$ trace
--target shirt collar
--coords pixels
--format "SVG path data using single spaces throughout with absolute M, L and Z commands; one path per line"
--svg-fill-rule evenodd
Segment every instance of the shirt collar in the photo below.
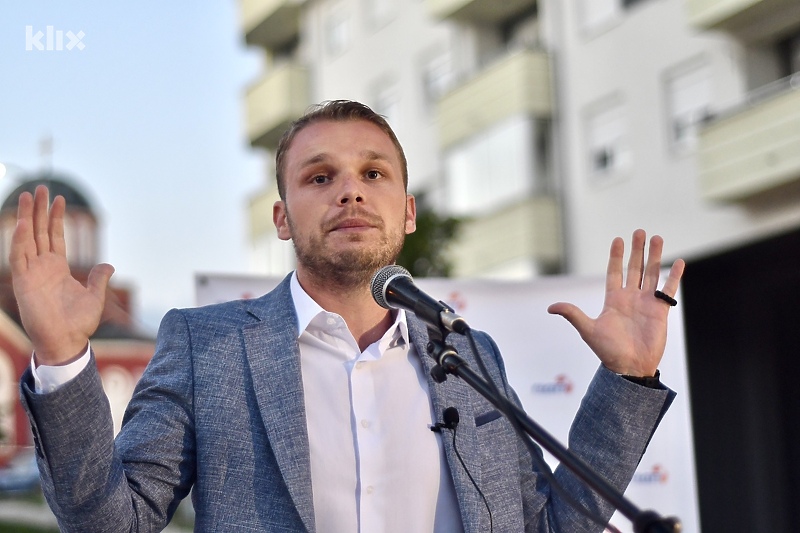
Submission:
M 290 283 L 291 293 L 295 308 L 298 324 L 298 337 L 308 328 L 311 321 L 321 313 L 332 314 L 325 310 L 315 301 L 309 296 L 299 283 L 296 271 L 294 271 Z M 408 329 L 405 311 L 400 309 L 395 312 L 395 320 L 393 324 L 382 338 L 381 343 L 385 342 L 389 342 L 399 335 L 407 345 L 409 341 Z

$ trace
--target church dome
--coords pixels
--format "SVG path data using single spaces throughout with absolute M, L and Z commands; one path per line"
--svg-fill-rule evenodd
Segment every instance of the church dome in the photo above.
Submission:
M 45 171 L 31 175 L 27 175 L 22 178 L 24 181 L 10 193 L 3 203 L 0 211 L 4 211 L 12 209 L 16 212 L 19 195 L 23 192 L 30 192 L 32 195 L 38 185 L 46 185 L 50 191 L 50 199 L 55 198 L 58 194 L 65 198 L 68 209 L 81 209 L 92 212 L 92 208 L 86 196 L 73 185 L 70 178 L 64 174 L 54 173 L 49 171 Z
M 64 220 L 64 233 L 67 246 L 67 259 L 72 270 L 88 272 L 98 261 L 99 252 L 98 219 L 89 202 L 86 195 L 77 188 L 70 177 L 63 174 L 48 171 L 25 176 L 22 181 L 7 197 L 0 208 L 0 272 L 9 269 L 8 258 L 13 233 L 16 223 L 18 200 L 22 192 L 34 192 L 37 186 L 44 185 L 48 187 L 51 201 L 58 195 L 64 196 L 66 203 L 66 210 Z

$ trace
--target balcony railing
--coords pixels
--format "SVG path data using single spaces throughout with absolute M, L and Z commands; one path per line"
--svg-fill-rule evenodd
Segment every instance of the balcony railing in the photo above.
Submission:
M 241 0 L 241 18 L 247 44 L 260 46 L 270 50 L 283 46 L 291 41 L 299 35 L 301 10 L 305 0 Z
M 432 16 L 439 19 L 451 18 L 456 20 L 473 21 L 484 23 L 496 23 L 507 19 L 536 5 L 537 0 L 427 0 L 427 9 Z
M 560 213 L 557 202 L 551 196 L 532 196 L 515 205 L 509 206 L 492 214 L 471 220 L 462 226 L 461 235 L 451 251 L 455 266 L 454 275 L 462 277 L 478 275 L 514 261 L 527 259 L 534 263 L 550 268 L 562 262 Z
M 800 24 L 800 3 L 795 0 L 686 0 L 686 8 L 690 25 L 703 29 L 725 30 L 746 41 L 755 41 L 773 36 Z
M 527 114 L 540 117 L 549 117 L 552 111 L 550 64 L 548 54 L 538 50 L 522 50 L 510 54 L 496 62 L 474 77 L 443 96 L 437 106 L 437 121 L 439 125 L 440 145 L 446 148 L 506 118 L 519 114 Z
M 705 197 L 709 199 L 732 201 L 741 200 L 795 182 L 800 182 L 800 73 L 762 89 L 752 95 L 742 107 L 724 114 L 700 131 L 698 161 L 700 182 Z
M 247 132 L 252 145 L 272 149 L 276 147 L 281 135 L 291 122 L 302 115 L 309 104 L 308 75 L 306 69 L 294 63 L 287 63 L 275 68 L 260 81 L 249 89 L 246 96 L 247 114 Z

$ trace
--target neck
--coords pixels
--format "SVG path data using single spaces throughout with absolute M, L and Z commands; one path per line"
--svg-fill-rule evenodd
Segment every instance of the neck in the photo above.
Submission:
M 393 323 L 394 319 L 391 312 L 381 307 L 374 301 L 369 284 L 360 284 L 356 286 L 348 287 L 328 282 L 320 282 L 318 278 L 306 274 L 298 267 L 297 278 L 301 286 L 312 299 L 326 311 L 338 314 L 345 320 L 349 330 L 357 342 L 362 352 L 371 344 L 381 338 Z

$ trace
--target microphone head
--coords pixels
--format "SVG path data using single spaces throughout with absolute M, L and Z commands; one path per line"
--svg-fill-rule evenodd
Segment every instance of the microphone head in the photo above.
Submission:
M 443 413 L 443 417 L 444 423 L 446 428 L 454 429 L 458 425 L 460 420 L 460 416 L 458 410 L 454 407 L 447 407 Z
M 374 275 L 371 282 L 371 292 L 376 302 L 382 307 L 388 309 L 392 309 L 392 306 L 389 305 L 386 298 L 386 290 L 390 281 L 398 276 L 412 278 L 408 270 L 398 265 L 388 265 L 378 270 Z

